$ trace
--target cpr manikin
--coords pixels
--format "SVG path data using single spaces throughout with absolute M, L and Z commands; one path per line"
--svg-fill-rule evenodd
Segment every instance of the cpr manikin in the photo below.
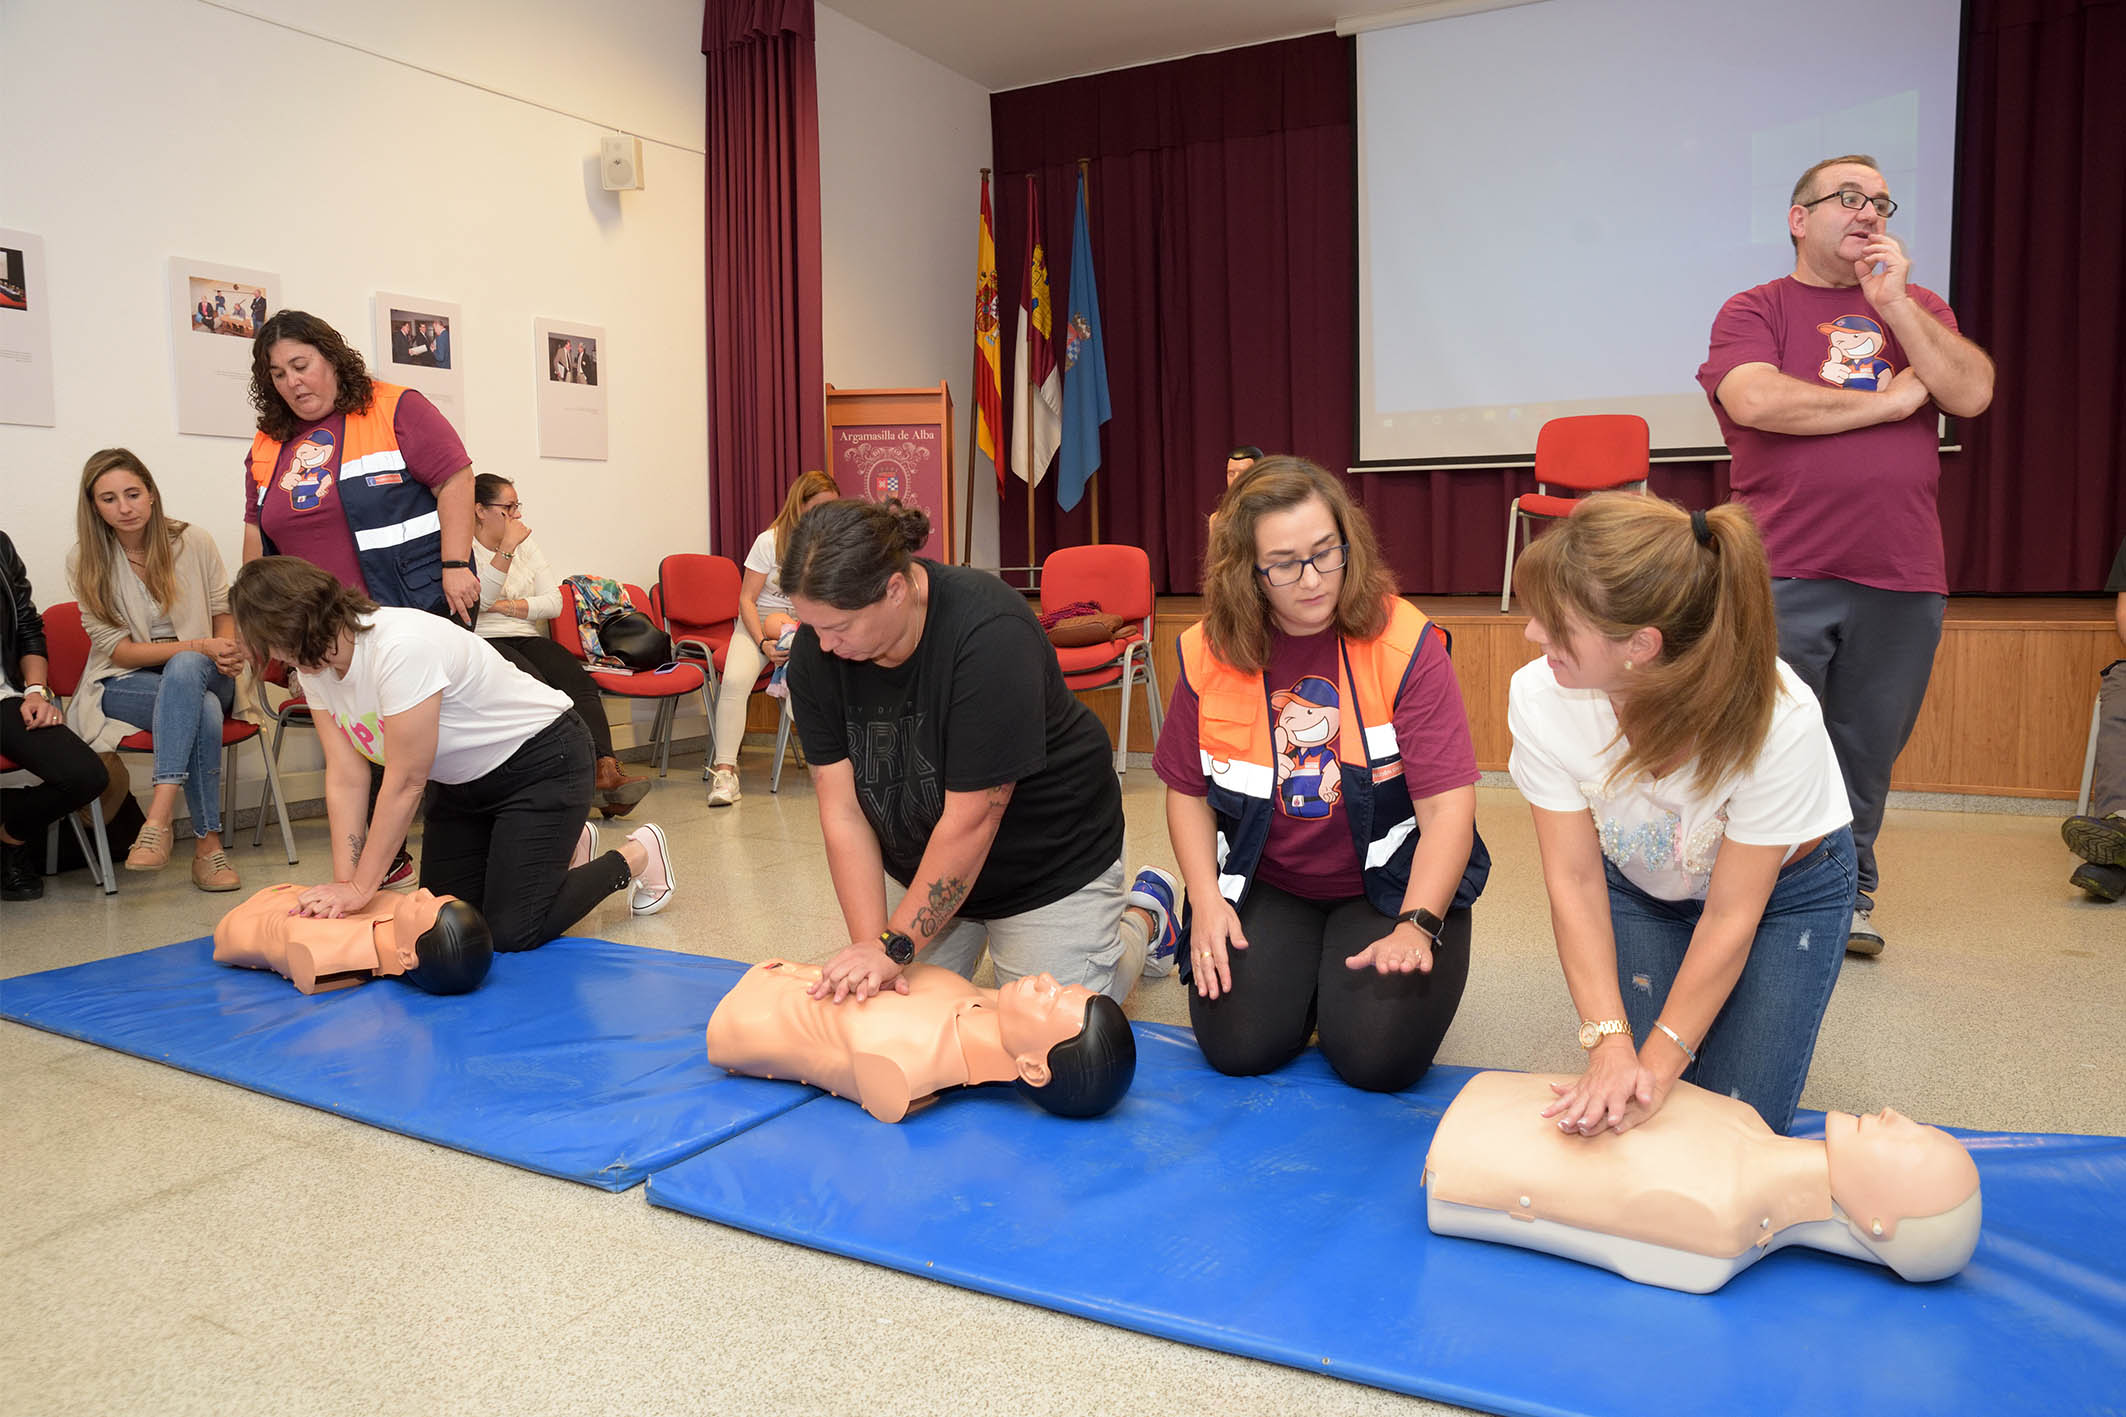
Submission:
M 1031 1099 L 1058 1115 L 1088 1118 L 1110 1110 L 1128 1090 L 1135 1069 L 1135 1040 L 1118 1004 L 1079 986 L 1062 987 L 1049 974 L 1030 975 L 1000 990 L 978 988 L 950 970 L 918 962 L 901 971 L 909 992 L 884 991 L 866 1000 L 815 1000 L 808 992 L 821 976 L 821 968 L 773 960 L 750 967 L 717 1007 L 706 1028 L 708 1061 L 736 1073 L 800 1081 L 856 1101 L 880 1122 L 899 1122 L 915 1103 L 951 1087 L 1014 1080 Z
M 1931 1281 L 1959 1272 L 1976 1249 L 1981 1213 L 1978 1172 L 1966 1149 L 1943 1130 L 1914 1123 L 1892 1110 L 1862 1117 L 1828 1112 L 1823 1141 L 1779 1137 L 1748 1104 L 1679 1081 L 1654 1117 L 1623 1134 L 1568 1135 L 1538 1114 L 1556 1098 L 1549 1084 L 1572 1078 L 1487 1071 L 1472 1078 L 1442 1118 L 1426 1162 L 1427 1218 L 1432 1231 L 1537 1249 L 1606 1268 L 1642 1283 L 1709 1293 L 1774 1249 L 1800 1244 L 1886 1265 L 1908 1281 Z
M 406 894 L 379 892 L 364 909 L 338 919 L 309 918 L 294 914 L 303 885 L 283 884 L 263 889 L 223 916 L 214 931 L 214 959 L 220 963 L 279 972 L 305 995 L 352 987 L 378 976 L 398 976 L 432 994 L 462 994 L 479 987 L 492 961 L 492 939 L 484 916 L 467 902 L 421 890 Z

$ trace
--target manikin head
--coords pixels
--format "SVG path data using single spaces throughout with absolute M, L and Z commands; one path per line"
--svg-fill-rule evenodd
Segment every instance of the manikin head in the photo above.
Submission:
M 1965 1148 L 1942 1129 L 1919 1124 L 1886 1107 L 1881 1113 L 1858 1117 L 1834 1111 L 1825 1115 L 1825 1133 L 1832 1198 L 1858 1241 L 1906 1280 L 1927 1281 L 1957 1273 L 1967 1263 L 1977 1244 L 1981 1209 L 1978 1170 Z
M 404 979 L 431 994 L 452 995 L 472 992 L 484 981 L 493 960 L 492 935 L 482 913 L 468 903 L 450 896 L 439 897 L 422 888 L 406 899 L 393 918 L 393 940 L 405 969 Z
M 1045 1109 L 1060 1116 L 1083 1118 L 1101 1115 L 1118 1103 L 1133 1081 L 1136 1058 L 1134 1037 L 1118 1003 L 1080 986 L 1061 987 L 1050 974 L 1027 976 L 997 991 L 999 1039 L 1018 1064 L 1020 1091 Z

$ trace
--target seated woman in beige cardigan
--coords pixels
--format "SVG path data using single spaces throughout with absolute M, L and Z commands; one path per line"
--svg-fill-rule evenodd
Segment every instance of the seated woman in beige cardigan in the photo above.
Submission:
M 184 801 L 195 841 L 192 882 L 203 891 L 235 891 L 241 883 L 223 848 L 221 810 L 222 724 L 234 707 L 234 677 L 244 663 L 228 608 L 228 579 L 214 539 L 196 527 L 166 518 L 152 475 L 140 460 L 126 449 L 107 449 L 90 456 L 82 473 L 76 540 L 67 568 L 92 648 L 85 675 L 67 713 L 70 728 L 100 753 L 140 728 L 154 733 L 153 794 L 140 832 L 124 864 L 131 871 L 158 871 L 170 858 L 177 805 Z

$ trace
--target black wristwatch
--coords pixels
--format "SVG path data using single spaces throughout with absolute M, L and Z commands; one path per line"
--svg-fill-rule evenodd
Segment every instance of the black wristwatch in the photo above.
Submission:
M 465 560 L 451 560 L 447 559 L 441 561 L 440 566 L 445 569 L 471 569 L 470 562 Z
M 879 943 L 889 959 L 899 966 L 906 966 L 912 962 L 915 954 L 915 948 L 912 937 L 888 927 L 880 932 Z
M 1436 915 L 1427 909 L 1420 907 L 1404 913 L 1398 917 L 1398 923 L 1407 922 L 1414 925 L 1437 945 L 1445 923 Z

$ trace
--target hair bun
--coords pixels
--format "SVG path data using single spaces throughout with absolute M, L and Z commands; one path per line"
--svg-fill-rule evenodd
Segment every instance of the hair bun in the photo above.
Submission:
M 927 512 L 920 508 L 908 506 L 896 499 L 887 504 L 893 515 L 903 548 L 911 554 L 920 552 L 930 538 L 931 520 Z

